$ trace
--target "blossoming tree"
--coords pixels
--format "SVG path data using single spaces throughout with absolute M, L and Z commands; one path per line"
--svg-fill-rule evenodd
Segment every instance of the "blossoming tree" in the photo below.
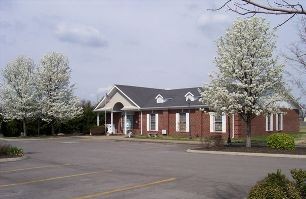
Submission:
M 284 97 L 287 92 L 285 88 L 282 76 L 283 72 L 283 65 L 278 64 L 273 52 L 276 47 L 275 42 L 275 36 L 266 21 L 261 18 L 254 17 L 249 19 L 239 19 L 226 31 L 225 35 L 218 40 L 217 47 L 217 55 L 215 61 L 218 71 L 211 76 L 211 83 L 204 86 L 203 92 L 201 93 L 203 102 L 209 105 L 211 109 L 217 112 L 225 114 L 237 114 L 242 118 L 246 125 L 246 147 L 251 147 L 251 125 L 252 119 L 261 114 L 273 113 L 279 110 L 279 102 L 284 100 Z
M 33 82 L 34 68 L 34 62 L 29 58 L 21 56 L 8 63 L 3 72 L 3 85 L 1 91 L 1 104 L 3 115 L 5 119 L 17 119 L 23 121 L 23 130 L 25 136 L 27 132 L 26 123 L 27 119 L 33 117 L 35 113 L 35 104 L 36 94 Z
M 83 112 L 79 102 L 79 99 L 73 94 L 74 86 L 70 84 L 70 75 L 71 71 L 68 60 L 65 56 L 59 53 L 52 52 L 52 53 L 45 55 L 41 60 L 40 66 L 38 68 L 36 76 L 36 85 L 38 92 L 39 99 L 40 111 L 41 116 L 44 121 L 51 123 L 52 127 L 52 134 L 54 134 L 54 126 L 55 122 L 74 118 Z

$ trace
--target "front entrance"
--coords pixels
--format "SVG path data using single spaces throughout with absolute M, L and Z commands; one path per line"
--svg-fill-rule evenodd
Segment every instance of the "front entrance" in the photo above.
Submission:
M 134 115 L 130 114 L 127 114 L 126 116 L 126 120 L 125 117 L 125 113 L 122 113 L 121 122 L 122 120 L 123 133 L 124 131 L 125 135 L 128 130 L 132 130 L 133 128 Z

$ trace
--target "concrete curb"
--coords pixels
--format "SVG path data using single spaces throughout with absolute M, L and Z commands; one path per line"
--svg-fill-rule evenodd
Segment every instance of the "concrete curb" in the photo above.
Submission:
M 0 159 L 0 163 L 7 162 L 17 161 L 22 160 L 26 158 L 26 156 L 21 156 L 23 157 L 9 158 L 2 158 Z
M 302 159 L 306 159 L 306 155 L 301 155 L 283 154 L 276 154 L 260 153 L 256 153 L 238 152 L 231 152 L 215 151 L 211 151 L 197 150 L 187 149 L 187 152 L 192 153 L 212 154 L 221 155 L 227 155 L 244 156 L 262 157 L 270 157 L 287 158 Z

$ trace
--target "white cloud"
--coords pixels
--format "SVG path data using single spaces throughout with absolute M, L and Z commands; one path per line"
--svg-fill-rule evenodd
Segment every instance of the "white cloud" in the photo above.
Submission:
M 230 17 L 228 15 L 220 14 L 204 14 L 199 17 L 197 21 L 197 25 L 201 28 L 211 27 L 212 26 L 226 23 L 230 21 Z
M 93 27 L 89 26 L 79 25 L 74 25 L 60 24 L 56 27 L 55 34 L 59 40 L 66 42 L 79 44 L 87 46 L 96 47 L 103 47 L 107 46 L 107 41 L 99 30 Z

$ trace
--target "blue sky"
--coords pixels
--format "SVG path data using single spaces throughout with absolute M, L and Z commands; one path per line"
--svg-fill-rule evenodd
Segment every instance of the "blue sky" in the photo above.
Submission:
M 10 0 L 0 0 L 0 70 L 11 60 L 22 54 L 32 58 L 37 63 L 44 54 L 53 51 L 60 52 L 66 55 L 69 59 L 72 72 L 72 82 L 76 84 L 76 94 L 82 99 L 88 99 L 96 101 L 114 84 L 124 84 L 163 88 L 174 88 L 200 86 L 209 81 L 208 75 L 215 69 L 213 60 L 216 55 L 216 41 L 239 15 L 224 11 L 214 12 L 206 10 L 221 5 L 224 0 L 212 1 L 149 0 L 104 1 L 100 0 L 27 0 L 22 1 Z M 298 17 L 287 23 L 277 30 L 278 40 L 277 54 L 285 53 L 291 43 L 298 41 L 297 32 Z M 271 23 L 272 27 L 282 22 L 284 18 L 280 17 L 266 16 L 267 20 Z

